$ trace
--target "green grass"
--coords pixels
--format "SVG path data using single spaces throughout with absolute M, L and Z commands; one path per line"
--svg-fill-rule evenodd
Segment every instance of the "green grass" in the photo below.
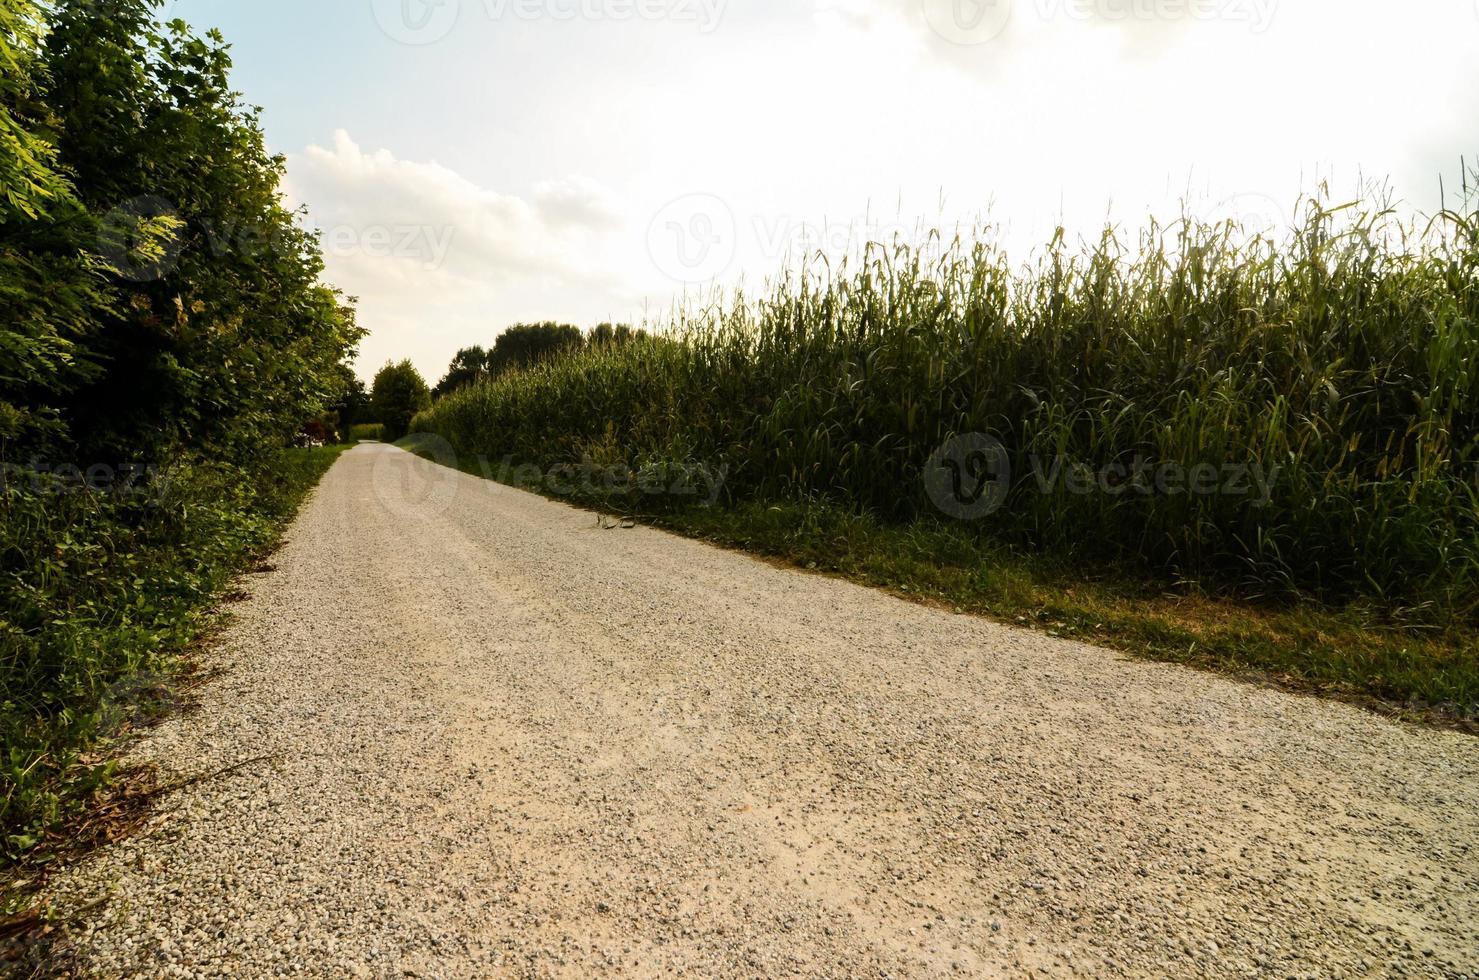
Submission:
M 1312 601 L 1255 603 L 1231 594 L 1213 595 L 1186 584 L 1173 587 L 1132 566 L 1090 566 L 1021 553 L 948 522 L 928 520 L 897 526 L 819 502 L 712 507 L 692 505 L 645 516 L 654 524 L 675 532 L 821 574 L 832 574 L 916 601 L 1114 648 L 1130 655 L 1227 673 L 1260 683 L 1341 699 L 1405 719 L 1479 732 L 1479 635 L 1471 628 L 1421 629 L 1393 625 L 1381 607 L 1359 601 L 1337 608 Z M 542 480 L 519 479 L 511 467 L 500 475 L 506 483 L 610 512 L 630 503 L 595 494 L 551 494 Z M 413 436 L 398 445 L 445 465 L 453 461 L 439 448 Z M 500 470 L 498 462 L 459 456 L 458 469 L 487 478 Z
M 0 497 L 0 547 L 6 571 L 0 579 L 0 779 L 0 866 L 46 860 L 57 833 L 116 778 L 113 740 L 127 729 L 137 710 L 176 675 L 182 656 L 216 618 L 216 602 L 233 577 L 275 546 L 285 524 L 346 446 L 273 453 L 249 471 L 200 461 L 179 464 L 137 492 L 70 490 L 50 492 L 25 483 L 9 483 Z

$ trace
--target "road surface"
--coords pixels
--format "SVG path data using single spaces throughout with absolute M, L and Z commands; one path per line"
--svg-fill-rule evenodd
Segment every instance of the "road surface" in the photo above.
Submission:
M 260 756 L 271 760 L 175 794 L 146 833 L 91 858 L 62 878 L 52 897 L 78 903 L 110 898 L 56 955 L 77 971 L 105 975 L 589 976 L 594 974 L 811 975 L 1461 976 L 1479 965 L 1479 748 L 1473 737 L 1400 725 L 1346 706 L 1269 690 L 901 601 L 839 580 L 793 572 L 650 529 L 601 530 L 592 514 L 435 466 L 390 447 L 363 445 L 341 458 L 299 517 L 272 572 L 256 576 L 210 660 L 224 669 L 196 710 L 162 725 L 133 754 L 176 774 L 205 773 Z

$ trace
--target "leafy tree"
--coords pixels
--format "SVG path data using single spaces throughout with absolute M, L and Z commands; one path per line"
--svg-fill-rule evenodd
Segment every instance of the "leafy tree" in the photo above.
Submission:
M 296 504 L 290 488 L 310 479 L 305 458 L 278 452 L 296 431 L 356 396 L 347 364 L 361 333 L 343 297 L 321 284 L 319 244 L 279 202 L 283 160 L 267 153 L 257 115 L 229 87 L 227 46 L 217 33 L 198 38 L 180 21 L 159 25 L 145 0 L 0 0 L 0 458 L 6 483 L 0 502 L 0 726 L 0 863 L 27 852 L 109 776 L 109 764 L 92 762 L 89 747 L 116 724 L 104 706 L 140 672 L 164 670 L 197 629 L 198 614 Z M 96 492 L 67 484 L 49 464 L 156 463 L 168 479 L 142 479 L 144 493 Z
M 601 323 L 591 330 L 587 342 L 591 346 L 615 346 L 628 343 L 635 339 L 646 337 L 646 330 L 634 330 L 629 324 L 621 324 Z
M 106 215 L 99 240 L 119 302 L 103 315 L 89 357 L 101 368 L 74 391 L 65 409 L 84 452 L 97 458 L 166 456 L 184 445 L 230 459 L 247 460 L 266 446 L 281 445 L 305 419 L 317 417 L 340 397 L 344 376 L 337 367 L 362 334 L 339 294 L 319 284 L 323 264 L 317 242 L 279 202 L 284 160 L 268 154 L 256 110 L 245 106 L 229 84 L 230 57 L 219 33 L 198 37 L 181 21 L 156 26 L 145 0 L 65 0 L 57 5 L 47 40 L 47 101 L 58 119 L 61 159 L 73 176 L 78 197 L 92 212 Z M 163 247 L 142 250 L 128 246 L 167 224 L 175 234 Z
M 57 170 L 57 148 L 36 130 L 37 117 L 45 114 L 45 106 L 38 101 L 36 89 L 37 61 L 42 29 L 41 10 L 33 0 L 0 0 L 0 180 L 5 190 L 0 206 L 8 219 L 17 214 L 34 220 L 49 216 L 57 206 L 73 202 L 72 189 Z
M 46 70 L 41 62 L 42 11 L 32 0 L 0 0 L 0 177 L 5 191 L 0 198 L 0 456 L 16 449 L 29 452 L 65 436 L 60 403 L 64 394 L 97 371 L 85 343 L 96 328 L 96 314 L 107 306 L 109 298 L 95 260 L 86 250 L 94 238 L 93 223 L 60 171 L 57 147 L 49 135 L 54 119 L 39 94 Z
M 547 322 L 535 324 L 519 324 L 511 327 L 498 337 L 488 359 L 488 374 L 495 377 L 558 355 L 578 350 L 583 346 L 585 338 L 579 327 Z
M 343 393 L 331 409 L 341 432 L 346 433 L 351 426 L 371 421 L 370 395 L 367 388 L 348 362 L 344 362 L 338 367 L 342 377 L 341 385 Z
M 371 406 L 377 420 L 385 426 L 385 439 L 391 442 L 409 433 L 411 422 L 415 415 L 431 406 L 431 394 L 423 378 L 408 359 L 397 363 L 388 363 L 376 374 L 371 391 Z
M 453 359 L 445 375 L 433 390 L 433 397 L 438 398 L 471 384 L 487 376 L 489 361 L 489 352 L 480 345 L 459 350 Z

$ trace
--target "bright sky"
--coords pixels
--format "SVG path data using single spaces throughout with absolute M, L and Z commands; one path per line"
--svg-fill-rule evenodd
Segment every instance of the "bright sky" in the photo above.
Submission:
M 359 298 L 361 323 L 370 329 L 358 367 L 367 376 L 390 358 L 410 357 L 434 383 L 458 347 L 490 342 L 506 325 L 523 320 L 635 321 L 713 283 L 758 285 L 800 252 L 916 233 L 924 225 L 997 224 L 1016 255 L 1047 239 L 1058 222 L 1091 238 L 1107 219 L 1137 225 L 1147 212 L 1173 217 L 1184 199 L 1196 212 L 1282 222 L 1298 194 L 1327 178 L 1337 194 L 1382 179 L 1408 208 L 1435 210 L 1439 175 L 1456 182 L 1460 154 L 1479 154 L 1479 0 L 168 0 L 165 14 L 223 31 L 235 49 L 237 87 L 262 108 L 271 148 L 288 156 L 289 195 L 325 233 L 329 281 Z

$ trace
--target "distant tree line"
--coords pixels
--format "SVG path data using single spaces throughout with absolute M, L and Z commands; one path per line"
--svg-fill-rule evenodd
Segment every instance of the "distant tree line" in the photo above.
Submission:
M 432 402 L 431 394 L 422 376 L 409 360 L 388 364 L 377 373 L 370 395 L 371 418 L 384 426 L 383 438 L 391 441 L 401 438 L 409 432 L 411 420 L 420 412 L 430 407 Z
M 645 335 L 645 331 L 623 324 L 601 323 L 586 334 L 573 325 L 545 322 L 529 324 L 516 324 L 498 336 L 491 350 L 478 345 L 458 351 L 444 376 L 432 391 L 432 397 L 438 398 L 478 381 L 497 377 L 514 370 L 590 347 L 620 345 Z
M 601 323 L 586 333 L 576 326 L 551 322 L 512 325 L 497 337 L 491 350 L 477 345 L 459 350 L 436 387 L 430 389 L 421 374 L 409 360 L 387 363 L 376 375 L 369 390 L 350 372 L 343 385 L 344 393 L 333 409 L 343 431 L 356 423 L 374 422 L 384 425 L 384 438 L 394 440 L 406 435 L 416 414 L 430 407 L 434 400 L 478 382 L 497 378 L 515 370 L 580 351 L 607 346 L 620 346 L 647 335 L 645 331 L 623 324 Z

